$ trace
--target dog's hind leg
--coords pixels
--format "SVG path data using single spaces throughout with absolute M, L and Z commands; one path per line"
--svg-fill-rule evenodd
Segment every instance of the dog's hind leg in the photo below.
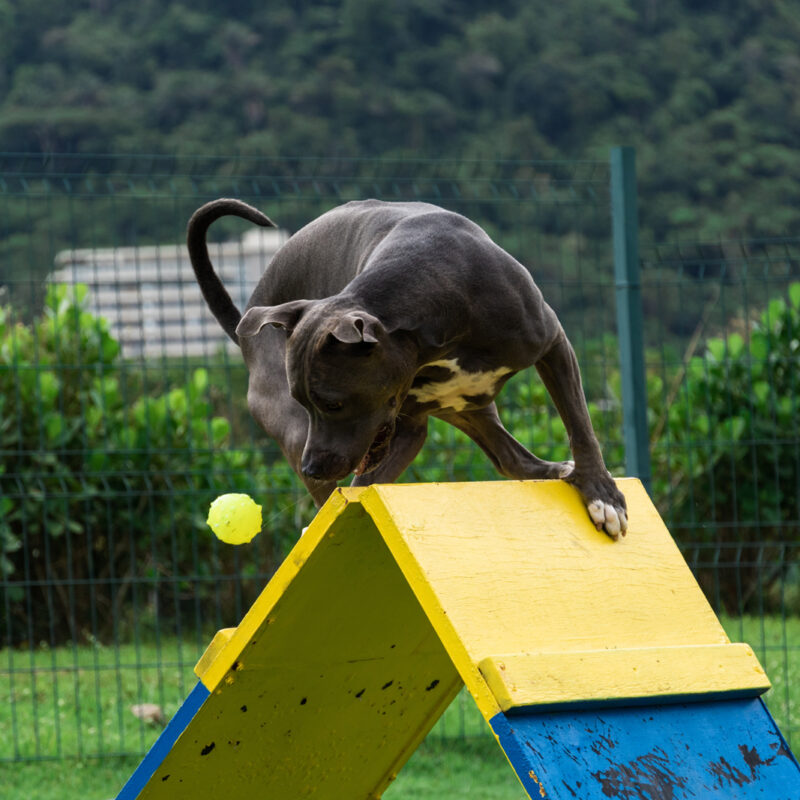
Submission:
M 563 478 L 573 470 L 572 462 L 551 462 L 540 459 L 528 450 L 507 431 L 500 420 L 495 402 L 483 408 L 466 411 L 437 411 L 434 415 L 462 431 L 475 441 L 487 455 L 499 473 L 506 477 L 519 480 L 530 479 L 548 479 Z
M 375 469 L 367 473 L 355 477 L 352 486 L 364 486 L 376 483 L 389 483 L 394 482 L 414 459 L 419 452 L 427 436 L 427 417 L 420 418 L 398 417 L 394 433 L 387 454 Z

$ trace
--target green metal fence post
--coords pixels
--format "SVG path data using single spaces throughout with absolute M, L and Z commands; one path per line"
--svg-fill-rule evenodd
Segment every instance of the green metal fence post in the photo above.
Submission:
M 643 339 L 643 330 L 638 240 L 637 184 L 634 147 L 614 147 L 611 152 L 611 194 L 616 307 L 622 386 L 623 424 L 627 474 L 638 477 L 649 492 L 651 479 Z

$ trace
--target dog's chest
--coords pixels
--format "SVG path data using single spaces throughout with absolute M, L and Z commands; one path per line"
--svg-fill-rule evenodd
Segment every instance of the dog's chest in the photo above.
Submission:
M 479 408 L 488 405 L 497 393 L 499 386 L 504 378 L 515 370 L 504 366 L 489 371 L 467 371 L 461 368 L 457 359 L 444 359 L 427 364 L 420 369 L 414 379 L 409 395 L 417 404 L 432 409 L 449 409 L 460 411 L 471 408 Z

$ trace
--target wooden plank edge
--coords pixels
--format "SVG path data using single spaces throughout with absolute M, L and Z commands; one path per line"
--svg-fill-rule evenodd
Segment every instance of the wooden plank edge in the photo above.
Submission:
M 502 710 L 537 707 L 550 709 L 563 705 L 625 705 L 639 702 L 685 702 L 693 698 L 746 697 L 760 695 L 772 686 L 751 648 L 745 644 L 713 644 L 636 649 L 617 649 L 555 653 L 513 654 L 485 658 L 477 666 Z

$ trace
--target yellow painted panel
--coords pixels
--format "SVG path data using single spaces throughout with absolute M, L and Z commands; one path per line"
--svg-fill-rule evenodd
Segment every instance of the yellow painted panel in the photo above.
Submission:
M 262 625 L 271 610 L 280 599 L 284 591 L 290 586 L 313 551 L 324 537 L 339 515 L 348 507 L 351 499 L 356 500 L 360 489 L 350 489 L 346 498 L 342 491 L 335 492 L 316 516 L 300 539 L 244 617 L 232 636 L 206 667 L 203 678 L 204 685 L 211 690 L 215 687 L 237 659 L 254 634 Z
M 195 666 L 194 671 L 198 678 L 203 680 L 206 673 L 221 651 L 226 647 L 236 630 L 236 628 L 226 628 L 218 631 L 205 651 Z
M 727 637 L 639 480 L 623 479 L 617 482 L 628 502 L 630 523 L 627 538 L 616 543 L 594 528 L 575 489 L 560 481 L 497 482 L 458 484 L 391 485 L 370 487 L 358 499 L 374 518 L 392 552 L 484 715 L 489 718 L 500 709 L 477 668 L 480 662 L 499 653 L 532 652 L 562 653 L 604 649 L 631 649 L 728 643 Z
M 618 704 L 645 698 L 652 702 L 680 701 L 699 696 L 757 696 L 770 688 L 770 683 L 751 648 L 745 644 L 727 644 L 560 653 L 516 654 L 484 659 L 480 665 L 480 670 L 502 709 L 507 711 L 513 708 L 565 704 L 593 704 L 613 701 Z
M 175 797 L 306 798 L 338 800 L 345 798 L 378 798 L 462 686 L 462 681 L 369 517 L 358 504 L 349 504 L 339 496 L 324 528 L 311 528 L 204 674 L 217 674 L 211 693 L 140 794 L 140 800 L 170 800 Z
M 140 798 L 237 796 L 326 800 L 378 797 L 465 681 L 487 720 L 505 707 L 542 702 L 540 693 L 565 669 L 578 684 L 561 697 L 587 702 L 614 691 L 641 692 L 649 696 L 700 680 L 676 655 L 670 671 L 660 666 L 660 654 L 702 650 L 730 684 L 764 679 L 754 657 L 731 645 L 639 481 L 618 481 L 629 503 L 630 525 L 627 538 L 616 544 L 594 529 L 576 492 L 561 481 L 402 485 L 336 490 L 236 629 L 221 630 L 196 668 L 210 694 L 142 791 Z M 624 651 L 635 652 L 647 679 L 625 677 Z M 620 677 L 609 678 L 609 658 Z

